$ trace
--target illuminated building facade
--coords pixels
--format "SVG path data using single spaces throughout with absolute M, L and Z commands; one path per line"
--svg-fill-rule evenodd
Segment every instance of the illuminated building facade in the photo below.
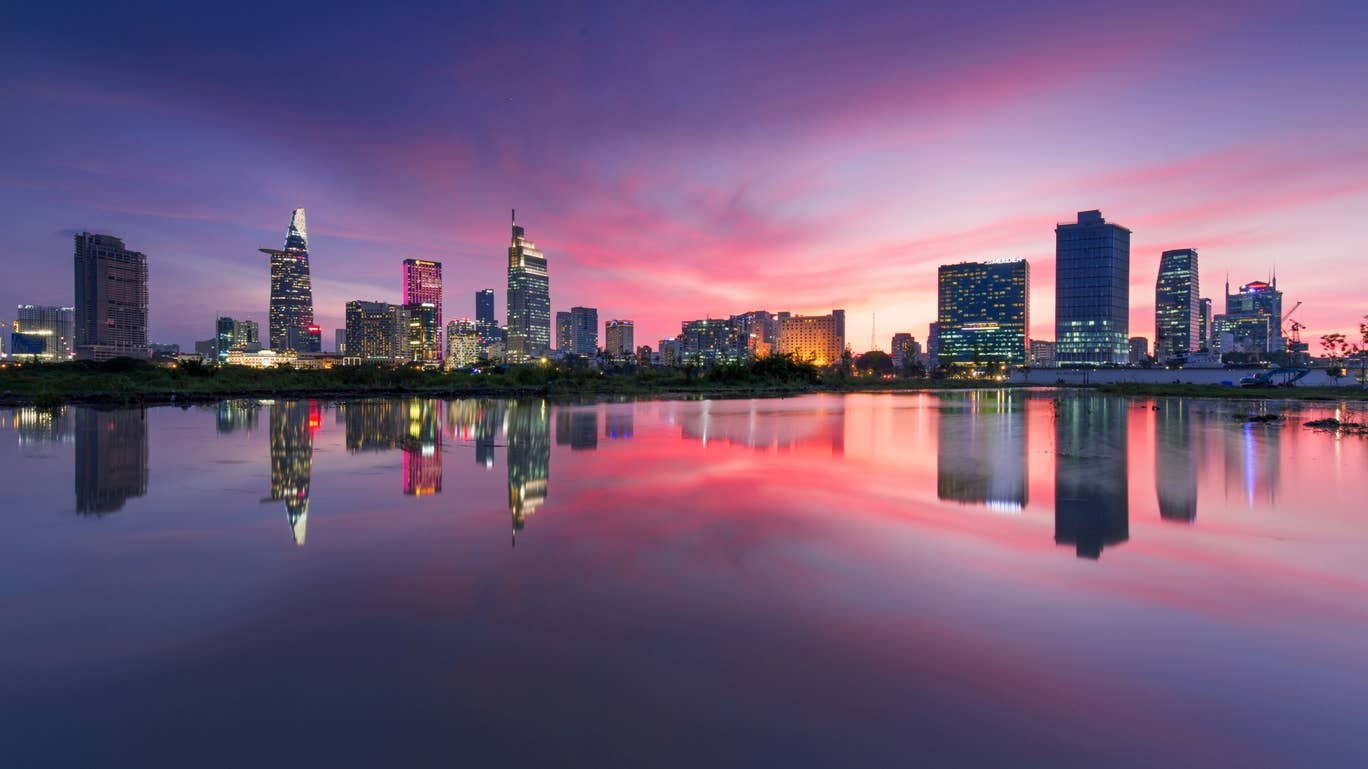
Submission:
M 747 345 L 748 338 L 741 333 L 733 321 L 720 319 L 705 319 L 681 322 L 682 332 L 672 349 L 674 356 L 670 364 L 711 365 L 722 363 L 737 363 L 747 360 L 751 353 Z M 666 351 L 666 340 L 661 341 L 661 350 Z
M 1212 300 L 1208 298 L 1201 298 L 1200 303 L 1199 350 L 1203 352 L 1207 352 L 1211 349 L 1213 328 Z
M 346 331 L 347 351 L 346 360 L 355 363 L 367 363 L 390 364 L 404 360 L 405 343 L 407 328 L 405 314 L 402 307 L 382 302 L 353 300 L 346 305 Z
M 1213 318 L 1213 338 L 1218 340 L 1219 353 L 1246 353 L 1265 358 L 1271 354 L 1285 352 L 1285 342 L 1281 332 L 1282 309 L 1282 292 L 1278 290 L 1276 276 L 1271 282 L 1255 281 L 1241 286 L 1237 293 L 1231 294 L 1227 282 L 1225 313 Z
M 1195 248 L 1163 251 L 1156 284 L 1154 357 L 1161 363 L 1174 359 L 1185 359 L 1190 353 L 1202 350 L 1202 301 L 1200 296 L 1198 252 Z
M 1039 368 L 1052 368 L 1056 366 L 1055 347 L 1054 342 L 1045 340 L 1030 340 L 1028 365 Z
M 283 249 L 258 249 L 271 257 L 271 289 L 269 313 L 269 342 L 272 349 L 279 351 L 292 349 L 298 352 L 320 352 L 321 348 L 300 349 L 291 346 L 290 328 L 306 329 L 314 324 L 314 318 L 305 211 L 301 208 L 293 210 Z M 314 336 L 296 332 L 295 344 L 311 343 Z
M 436 339 L 436 349 L 439 359 L 442 354 L 443 313 L 442 308 L 442 266 L 440 262 L 416 259 L 405 259 L 403 263 L 403 304 L 407 306 L 417 304 L 430 304 L 435 307 Z
M 1029 326 L 1029 264 L 1024 260 L 969 262 L 941 266 L 938 271 L 938 320 L 940 336 L 939 362 L 943 365 L 960 365 L 998 363 L 1008 365 L 1025 365 L 1027 357 L 1027 333 Z
M 217 361 L 221 364 L 226 364 L 230 352 L 235 351 L 254 353 L 261 350 L 258 323 L 250 320 L 237 320 L 230 317 L 219 317 L 216 324 L 215 351 Z
M 523 228 L 517 225 L 514 213 L 511 242 L 508 250 L 507 319 L 506 355 L 511 363 L 522 363 L 537 359 L 546 354 L 550 347 L 550 328 L 551 320 L 547 263 L 546 256 L 527 239 Z
M 1129 262 L 1130 230 L 1106 221 L 1098 210 L 1078 212 L 1076 223 L 1057 225 L 1056 230 L 1056 356 L 1059 366 L 1125 365 L 1128 360 L 1129 314 Z
M 456 368 L 467 368 L 477 363 L 483 355 L 483 349 L 476 324 L 467 319 L 448 323 L 446 330 L 446 354 L 445 365 L 448 370 Z
M 17 306 L 17 315 L 13 327 L 14 333 L 34 337 L 41 343 L 39 353 L 29 352 L 42 360 L 59 361 L 67 361 L 73 356 L 75 325 L 75 311 L 73 307 L 30 305 L 26 304 Z
M 833 365 L 839 363 L 845 348 L 845 310 L 835 309 L 831 314 L 822 316 L 804 316 L 781 313 L 776 319 L 776 336 L 773 350 L 775 354 L 792 356 L 797 360 L 812 363 L 819 366 Z
M 404 327 L 404 357 L 406 362 L 417 363 L 425 367 L 435 367 L 440 365 L 438 314 L 436 306 L 430 303 L 406 304 L 403 309 Z
M 605 322 L 605 332 L 604 347 L 607 355 L 616 359 L 627 359 L 633 357 L 636 352 L 634 341 L 634 324 L 632 320 L 613 319 Z
M 75 357 L 90 360 L 106 360 L 117 357 L 148 358 L 150 354 L 147 325 L 148 311 L 148 276 L 146 255 L 128 250 L 119 238 L 83 232 L 75 236 L 75 280 L 74 335 Z

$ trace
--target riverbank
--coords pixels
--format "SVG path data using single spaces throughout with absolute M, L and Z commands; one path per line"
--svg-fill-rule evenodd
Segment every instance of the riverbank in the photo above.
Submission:
M 363 397 L 541 397 L 557 399 L 648 397 L 661 399 L 782 397 L 821 392 L 875 392 L 981 388 L 982 382 L 892 379 L 870 376 L 839 376 L 791 362 L 716 367 L 712 369 L 644 369 L 613 373 L 542 366 L 497 368 L 479 374 L 378 367 L 342 367 L 324 370 L 259 369 L 189 365 L 170 369 L 127 360 L 104 364 L 76 363 L 22 366 L 0 370 L 0 406 L 80 404 L 111 405 L 155 405 L 201 403 L 240 398 L 302 398 L 339 399 Z
M 1023 388 L 1027 385 L 972 380 L 890 379 L 869 375 L 842 376 L 790 361 L 782 361 L 705 369 L 645 369 L 605 373 L 595 370 L 534 366 L 497 368 L 477 374 L 377 367 L 343 367 L 325 370 L 261 369 L 191 365 L 167 368 L 134 361 L 114 361 L 106 364 L 72 363 L 0 368 L 0 407 L 72 404 L 117 405 L 154 405 L 206 403 L 228 399 L 400 397 L 495 398 L 538 397 L 569 400 L 646 397 L 668 399 L 786 397 L 811 393 L 898 392 Z M 1350 387 L 1308 387 L 1251 389 L 1216 385 L 1118 383 L 1065 387 L 1125 396 L 1209 398 L 1239 400 L 1368 401 L 1368 391 Z M 1034 384 L 1033 389 L 1055 389 Z

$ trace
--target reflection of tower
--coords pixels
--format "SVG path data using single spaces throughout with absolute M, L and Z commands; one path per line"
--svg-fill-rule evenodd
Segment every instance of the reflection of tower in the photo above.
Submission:
M 557 445 L 569 445 L 572 450 L 593 450 L 597 448 L 597 429 L 598 415 L 596 407 L 582 408 L 578 409 L 566 406 L 557 408 L 555 437 Z
M 76 508 L 78 513 L 99 515 L 119 511 L 128 498 L 143 496 L 147 492 L 148 474 L 148 441 L 145 409 L 96 410 L 89 408 L 77 408 L 74 415 Z
M 1125 400 L 1103 396 L 1083 395 L 1058 400 L 1055 422 L 1056 444 L 1055 482 L 1055 544 L 1075 544 L 1078 557 L 1096 559 L 1105 547 L 1119 544 L 1128 540 L 1127 405 Z
M 613 404 L 608 406 L 605 418 L 605 428 L 604 437 L 613 440 L 623 440 L 632 438 L 634 431 L 634 405 L 630 404 Z
M 229 434 L 240 428 L 252 433 L 257 427 L 259 406 L 255 402 L 241 401 L 225 401 L 218 404 L 216 425 L 218 433 Z
M 390 399 L 344 403 L 340 406 L 345 422 L 345 443 L 349 452 L 394 450 L 403 446 L 409 429 L 409 423 L 403 401 Z
M 1280 472 L 1280 449 L 1281 427 L 1276 424 L 1264 424 L 1246 423 L 1223 431 L 1223 448 L 1225 471 L 1226 493 L 1229 497 L 1231 484 L 1236 487 L 1238 495 L 1244 498 L 1251 509 L 1260 498 L 1266 498 L 1268 505 L 1273 508 L 1276 502 Z
M 962 394 L 941 395 L 938 426 L 937 489 L 939 499 L 984 505 L 995 510 L 1020 511 L 1029 499 L 1026 475 L 1027 425 L 1023 395 L 1008 391 L 975 391 Z
M 321 425 L 321 412 L 318 403 L 313 401 L 284 401 L 270 404 L 271 495 L 266 501 L 284 501 L 293 538 L 297 546 L 305 543 L 313 446 L 313 431 Z
M 550 432 L 548 405 L 542 400 L 513 402 L 509 408 L 507 422 L 507 459 L 509 490 L 509 504 L 515 541 L 517 532 L 523 528 L 526 519 L 545 501 L 549 476 Z
M 1185 399 L 1159 401 L 1155 414 L 1155 483 L 1160 515 L 1164 520 L 1194 522 L 1197 512 L 1197 484 L 1199 453 L 1194 450 L 1194 425 L 1190 405 Z
M 16 431 L 20 448 L 55 443 L 67 443 L 73 440 L 72 408 L 42 409 L 29 406 L 13 409 L 13 425 Z
M 425 496 L 442 492 L 441 432 L 438 425 L 437 401 L 424 399 L 414 399 L 408 402 L 408 433 L 403 445 L 403 492 L 407 495 Z

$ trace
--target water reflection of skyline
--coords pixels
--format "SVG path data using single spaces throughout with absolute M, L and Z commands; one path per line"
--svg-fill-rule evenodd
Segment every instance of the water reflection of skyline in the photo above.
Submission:
M 148 486 L 148 434 L 145 409 L 124 409 L 102 410 L 83 408 L 75 410 L 72 421 L 75 450 L 75 492 L 77 513 L 89 515 L 103 515 L 121 510 L 128 499 L 146 495 Z
M 1012 391 L 977 391 L 942 395 L 938 409 L 937 472 L 937 497 L 942 500 L 980 505 L 996 511 L 1019 512 L 1028 503 L 1027 464 L 1027 417 L 1025 408 L 1026 394 Z
M 592 452 L 635 435 L 637 409 L 652 415 L 654 426 L 676 431 L 677 440 L 743 447 L 757 452 L 829 450 L 837 462 L 843 457 L 848 412 L 841 401 L 740 401 L 628 403 L 554 406 L 542 400 L 406 398 L 323 403 L 305 400 L 225 402 L 210 408 L 217 434 L 254 433 L 264 424 L 270 468 L 270 492 L 264 501 L 284 502 L 293 541 L 306 542 L 316 433 L 329 409 L 342 430 L 338 438 L 349 454 L 400 451 L 395 479 L 404 495 L 418 497 L 443 493 L 443 464 L 452 450 L 469 450 L 477 466 L 492 470 L 500 453 L 505 463 L 509 522 L 514 538 L 548 502 L 552 451 Z M 1142 406 L 1104 395 L 1062 395 L 1049 399 L 1014 390 L 938 394 L 927 400 L 936 445 L 935 494 L 940 501 L 1014 512 L 1025 510 L 1031 498 L 1028 463 L 1031 420 L 1053 419 L 1053 470 L 1054 542 L 1073 546 L 1078 557 L 1094 559 L 1130 538 L 1128 455 L 1133 443 L 1152 455 L 1158 518 L 1195 524 L 1204 469 L 1210 467 L 1206 488 L 1219 496 L 1223 484 L 1228 502 L 1261 509 L 1276 499 L 1284 437 L 1279 426 L 1243 424 L 1231 419 L 1232 412 L 1181 399 L 1160 399 Z M 76 507 L 81 514 L 100 515 L 123 509 L 128 500 L 147 495 L 149 414 L 146 410 L 70 408 L 51 410 L 13 409 L 9 422 L 24 453 L 39 458 L 65 443 L 74 444 Z
M 1125 543 L 1129 537 L 1129 510 L 1127 464 L 1127 432 L 1128 402 L 1124 399 L 1095 395 L 1067 395 L 1056 400 L 1055 427 L 1056 448 L 1055 465 L 1055 543 L 1075 546 L 1077 557 L 1097 560 L 1105 548 Z

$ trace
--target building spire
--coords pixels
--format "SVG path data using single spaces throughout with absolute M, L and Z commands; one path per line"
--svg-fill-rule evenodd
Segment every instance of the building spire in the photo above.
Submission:
M 293 249 L 307 250 L 307 231 L 305 209 L 297 208 L 292 211 L 291 219 L 287 232 L 285 246 L 286 250 Z

